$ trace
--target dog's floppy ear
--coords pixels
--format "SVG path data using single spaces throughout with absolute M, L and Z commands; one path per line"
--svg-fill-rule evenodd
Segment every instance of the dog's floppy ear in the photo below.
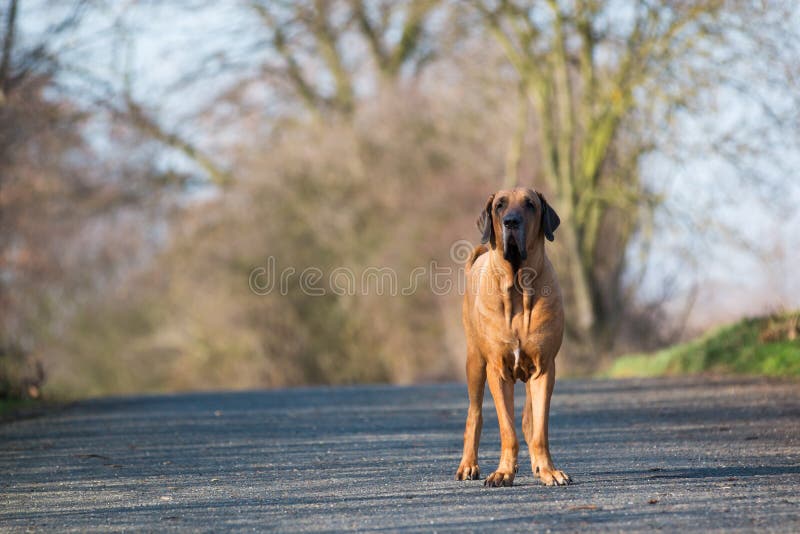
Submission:
M 491 245 L 494 249 L 495 243 L 495 239 L 492 215 L 492 203 L 495 195 L 491 194 L 488 199 L 485 207 L 480 214 L 476 222 L 478 229 L 482 233 L 481 242 L 485 244 L 491 240 Z
M 539 197 L 542 209 L 542 228 L 545 236 L 550 242 L 554 241 L 554 232 L 560 224 L 560 218 L 554 209 L 549 205 L 544 197 L 541 193 L 537 192 L 538 197 Z

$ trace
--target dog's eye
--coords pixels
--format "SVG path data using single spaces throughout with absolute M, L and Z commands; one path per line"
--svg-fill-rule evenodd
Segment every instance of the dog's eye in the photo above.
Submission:
M 495 211 L 499 213 L 505 206 L 505 205 L 504 201 L 500 201 L 496 204 Z
M 535 205 L 531 199 L 526 199 L 526 206 L 531 209 L 535 211 L 536 207 Z

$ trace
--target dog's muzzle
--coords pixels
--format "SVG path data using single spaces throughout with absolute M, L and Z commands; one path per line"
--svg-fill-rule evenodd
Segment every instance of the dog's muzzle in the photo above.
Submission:
M 517 213 L 512 213 L 507 215 L 503 219 L 503 251 L 504 259 L 508 261 L 521 260 L 525 260 L 527 256 L 525 236 L 525 227 L 523 219 L 521 215 Z

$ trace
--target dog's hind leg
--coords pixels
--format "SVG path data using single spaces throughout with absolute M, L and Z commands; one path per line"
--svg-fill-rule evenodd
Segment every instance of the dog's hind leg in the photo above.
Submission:
M 533 442 L 533 430 L 532 407 L 532 402 L 530 388 L 526 382 L 525 392 L 526 390 L 526 397 L 522 417 L 522 429 L 524 437 L 528 446 L 531 461 L 533 466 L 535 465 Z
M 479 466 L 477 461 L 479 444 L 482 425 L 482 409 L 486 378 L 486 362 L 477 351 L 468 350 L 466 367 L 469 401 L 469 405 L 464 434 L 464 446 L 462 458 L 455 479 L 460 480 L 478 480 L 480 476 Z

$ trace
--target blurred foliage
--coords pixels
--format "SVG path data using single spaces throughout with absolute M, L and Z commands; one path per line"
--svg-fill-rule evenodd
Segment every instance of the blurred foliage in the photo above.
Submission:
M 175 192 L 174 181 L 162 179 L 170 174 L 155 169 L 152 153 L 137 132 L 111 130 L 104 140 L 113 148 L 98 151 L 86 135 L 94 112 L 84 109 L 59 88 L 59 73 L 62 68 L 54 43 L 79 26 L 86 1 L 53 6 L 48 2 L 23 2 L 24 12 L 34 19 L 42 17 L 53 24 L 37 28 L 39 33 L 24 31 L 19 21 L 21 11 L 17 0 L 0 4 L 0 164 L 0 399 L 37 398 L 45 381 L 62 368 L 85 375 L 95 372 L 93 363 L 70 357 L 53 360 L 67 328 L 111 292 L 106 291 L 136 269 L 153 246 L 156 214 L 164 212 L 163 192 Z M 113 351 L 106 353 L 106 366 L 114 366 Z M 98 332 L 90 332 L 85 343 L 98 336 Z
M 336 295 L 331 291 L 329 273 L 344 266 L 355 274 L 358 288 L 366 268 L 392 266 L 400 288 L 407 286 L 413 269 L 435 260 L 442 266 L 459 267 L 449 256 L 452 243 L 464 237 L 463 228 L 474 229 L 474 199 L 482 197 L 486 176 L 498 175 L 486 153 L 502 152 L 502 141 L 488 142 L 475 132 L 492 131 L 479 112 L 489 105 L 502 106 L 491 94 L 474 97 L 472 104 L 399 92 L 385 101 L 362 109 L 356 121 L 293 127 L 268 140 L 240 162 L 240 180 L 218 197 L 198 201 L 173 220 L 174 236 L 153 263 L 157 268 L 144 272 L 125 286 L 130 289 L 82 310 L 53 349 L 53 389 L 70 394 L 234 387 L 242 388 L 329 383 L 383 382 L 408 383 L 420 380 L 458 379 L 462 374 L 457 293 L 439 297 L 430 292 L 427 276 L 412 295 L 379 295 L 375 285 L 353 295 Z M 289 267 L 295 270 L 285 295 L 277 287 L 267 295 L 254 294 L 247 283 L 252 270 L 266 265 L 273 256 L 277 272 Z M 301 290 L 297 278 L 306 267 L 320 268 L 325 275 L 318 285 L 327 291 L 325 296 L 309 296 Z M 459 187 L 437 187 L 430 184 L 450 182 L 457 175 Z M 62 369 L 57 362 L 71 362 Z
M 45 375 L 41 362 L 29 358 L 25 351 L 14 345 L 0 347 L 0 402 L 5 402 L 13 399 L 34 398 L 39 398 Z
M 7 417 L 10 421 L 18 418 L 18 413 L 27 411 L 26 409 L 36 406 L 38 407 L 37 402 L 28 398 L 0 398 L 0 422 L 3 422 Z
M 46 377 L 50 394 L 81 396 L 126 392 L 463 379 L 463 351 L 458 290 L 436 295 L 425 278 L 411 295 L 380 295 L 374 286 L 347 296 L 331 292 L 329 273 L 345 267 L 360 281 L 366 268 L 392 268 L 402 288 L 417 268 L 458 267 L 449 251 L 460 239 L 479 239 L 473 223 L 488 194 L 502 186 L 534 185 L 546 193 L 563 218 L 555 244 L 547 244 L 564 289 L 569 327 L 559 370 L 570 374 L 591 373 L 614 352 L 662 347 L 681 333 L 668 321 L 664 295 L 649 300 L 638 291 L 648 267 L 655 215 L 672 183 L 647 183 L 640 172 L 643 156 L 672 147 L 676 117 L 702 109 L 711 89 L 742 74 L 737 58 L 769 66 L 792 41 L 774 30 L 784 19 L 773 11 L 740 1 L 665 2 L 373 0 L 246 1 L 224 9 L 207 0 L 160 3 L 0 1 L 0 398 L 37 396 Z M 276 270 L 295 269 L 286 290 L 257 296 L 247 284 L 253 270 L 266 265 L 274 257 Z M 307 266 L 321 270 L 323 297 L 303 293 L 297 280 Z M 162 66 L 139 61 L 135 44 L 150 50 L 165 47 Z M 750 153 L 724 131 L 716 145 Z M 172 34 L 171 20 L 184 21 Z M 683 213 L 679 224 L 695 224 Z
M 800 376 L 800 311 L 748 319 L 716 329 L 695 340 L 667 348 L 651 354 L 640 354 L 624 356 L 617 359 L 603 375 L 618 378 L 660 376 L 705 373 L 721 373 L 778 376 Z

